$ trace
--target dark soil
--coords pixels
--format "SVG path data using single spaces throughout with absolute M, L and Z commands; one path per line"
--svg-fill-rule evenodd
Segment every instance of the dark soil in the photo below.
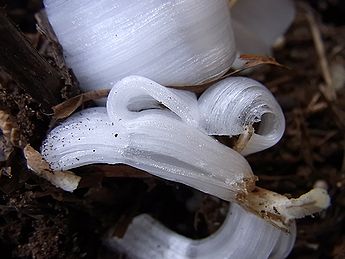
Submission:
M 290 258 L 345 258 L 345 237 L 344 233 L 345 203 L 345 83 L 344 79 L 345 57 L 345 14 L 343 1 L 299 1 L 297 16 L 282 43 L 274 51 L 274 58 L 291 69 L 284 69 L 271 66 L 261 66 L 248 75 L 265 83 L 277 98 L 284 111 L 287 127 L 283 139 L 275 147 L 248 158 L 253 170 L 260 180 L 258 185 L 288 195 L 297 196 L 311 189 L 315 184 L 326 186 L 332 198 L 332 207 L 320 214 L 297 221 L 299 234 Z M 140 171 L 123 166 L 94 165 L 74 170 L 83 178 L 79 189 L 72 194 L 56 188 L 35 176 L 27 169 L 20 148 L 16 148 L 5 165 L 12 167 L 12 178 L 0 174 L 0 240 L 1 258 L 121 258 L 113 251 L 109 251 L 102 243 L 102 239 L 109 234 L 121 236 L 133 217 L 143 212 L 149 213 L 172 229 L 189 237 L 200 238 L 214 232 L 221 224 L 226 214 L 227 203 L 178 184 L 162 180 Z M 50 116 L 42 111 L 38 103 L 17 87 L 11 78 L 0 70 L 0 109 L 4 109 L 14 116 L 23 137 L 37 147 L 49 128 Z M 7 13 L 21 29 L 45 58 L 55 64 L 45 39 L 36 32 L 34 15 L 41 7 L 41 1 L 29 0 L 19 1 L 4 1 Z M 327 87 L 315 44 L 311 31 L 313 25 L 321 32 L 328 67 L 334 84 Z M 305 10 L 312 10 L 315 23 L 308 21 Z M 336 90 L 336 99 L 329 98 L 328 92 Z M 69 97 L 68 92 L 61 97 Z

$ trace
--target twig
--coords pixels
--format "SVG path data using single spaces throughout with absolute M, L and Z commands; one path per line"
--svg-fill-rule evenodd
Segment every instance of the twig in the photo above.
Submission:
M 317 24 L 315 19 L 311 11 L 310 10 L 306 10 L 306 17 L 310 27 L 316 51 L 319 59 L 319 63 L 320 65 L 323 78 L 326 84 L 325 86 L 320 86 L 320 90 L 328 101 L 334 101 L 336 98 L 336 93 L 334 88 L 333 87 L 332 79 L 328 64 L 327 58 L 326 57 L 325 50 L 320 31 Z

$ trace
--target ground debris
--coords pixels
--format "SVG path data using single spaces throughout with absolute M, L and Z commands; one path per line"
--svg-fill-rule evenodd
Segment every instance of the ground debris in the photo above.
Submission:
M 95 100 L 106 97 L 109 93 L 110 89 L 100 89 L 102 90 L 97 90 L 86 92 L 71 98 L 53 107 L 52 108 L 54 112 L 53 117 L 54 120 L 62 119 L 67 117 L 71 115 L 74 112 L 82 105 L 86 102 L 88 101 Z
M 50 167 L 48 163 L 42 156 L 39 152 L 35 150 L 28 144 L 24 149 L 24 155 L 27 161 L 28 168 L 30 169 L 39 176 L 47 180 L 57 187 L 58 187 L 66 191 L 71 192 L 78 188 L 79 183 L 82 178 L 69 171 L 53 171 Z

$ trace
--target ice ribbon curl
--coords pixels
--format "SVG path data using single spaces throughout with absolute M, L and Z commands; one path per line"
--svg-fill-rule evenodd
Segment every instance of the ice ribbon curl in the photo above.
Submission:
M 194 94 L 186 91 L 166 88 L 146 78 L 138 76 L 131 76 L 123 79 L 114 86 L 108 97 L 107 108 L 91 108 L 78 113 L 71 117 L 51 132 L 42 147 L 42 154 L 50 163 L 53 169 L 64 170 L 83 165 L 94 163 L 125 163 L 169 180 L 178 181 L 226 200 L 233 201 L 239 192 L 246 192 L 254 186 L 255 178 L 249 165 L 242 155 L 232 149 L 221 144 L 207 134 L 222 134 L 237 135 L 242 133 L 247 125 L 257 122 L 263 114 L 267 112 L 272 113 L 271 120 L 265 120 L 263 125 L 267 132 L 274 133 L 260 136 L 266 144 L 260 146 L 261 150 L 276 143 L 282 135 L 284 120 L 281 110 L 269 91 L 259 83 L 253 80 L 240 77 L 226 79 L 214 85 L 199 98 L 199 102 Z M 249 102 L 244 98 L 244 94 L 256 96 L 255 100 Z M 219 126 L 220 132 L 214 131 L 214 127 L 209 127 L 210 123 Z M 248 146 L 256 145 L 254 141 L 248 141 Z M 232 89 L 236 81 L 240 83 L 237 88 Z M 254 101 L 262 97 L 264 101 Z M 235 111 L 231 112 L 232 106 L 236 107 Z M 231 123 L 225 123 L 221 120 L 225 119 Z M 227 99 L 228 105 L 223 102 Z
M 149 79 L 138 76 L 129 76 L 119 81 L 112 89 L 107 100 L 107 107 L 90 108 L 75 114 L 50 132 L 42 146 L 42 153 L 53 169 L 63 170 L 94 163 L 124 163 L 143 170 L 160 177 L 185 184 L 228 201 L 237 201 L 238 196 L 244 196 L 254 188 L 256 178 L 245 158 L 239 153 L 217 141 L 207 134 L 226 134 L 231 136 L 241 134 L 247 127 L 261 120 L 264 114 L 269 114 L 259 127 L 264 134 L 258 136 L 260 145 L 250 139 L 244 150 L 248 153 L 269 147 L 279 140 L 284 129 L 284 120 L 281 110 L 271 94 L 266 88 L 256 81 L 240 77 L 228 78 L 212 86 L 197 100 L 195 94 L 186 91 L 166 88 Z M 266 258 L 273 251 L 279 251 L 280 257 L 287 254 L 291 249 L 295 236 L 294 223 L 288 226 L 291 234 L 287 234 L 275 228 L 258 217 L 252 215 L 246 220 L 234 221 L 214 236 L 218 240 L 224 239 L 223 235 L 231 229 L 234 240 L 243 236 L 250 236 L 246 224 L 252 224 L 269 234 L 264 239 L 262 236 L 253 238 L 253 242 L 263 243 L 267 248 L 262 258 Z M 186 239 L 180 244 L 188 250 L 175 257 L 194 257 L 201 254 L 205 247 L 198 242 Z M 173 236 L 172 232 L 168 235 L 156 224 L 153 231 L 164 233 L 158 238 L 163 242 Z M 139 222 L 136 227 L 132 227 L 128 233 L 136 233 L 148 219 L 142 216 L 143 221 L 139 218 L 134 222 Z M 246 214 L 240 206 L 232 205 L 229 214 L 242 215 Z M 140 243 L 147 239 L 141 234 L 136 240 Z M 248 103 L 245 94 L 254 97 Z M 135 257 L 147 254 L 139 252 Z M 126 251 L 121 240 L 120 247 Z
M 290 233 L 283 232 L 252 214 L 246 211 L 237 204 L 233 203 L 229 207 L 228 215 L 220 229 L 212 235 L 204 239 L 198 240 L 189 239 L 170 230 L 163 226 L 151 217 L 145 214 L 137 216 L 132 222 L 123 238 L 114 237 L 108 240 L 108 245 L 127 254 L 132 258 L 167 258 L 176 259 L 193 258 L 210 259 L 208 258 L 250 259 L 254 258 L 258 259 L 269 258 L 279 259 L 287 257 L 294 245 L 296 232 L 296 227 L 293 223 L 290 228 Z M 147 234 L 147 229 L 150 229 L 150 235 Z

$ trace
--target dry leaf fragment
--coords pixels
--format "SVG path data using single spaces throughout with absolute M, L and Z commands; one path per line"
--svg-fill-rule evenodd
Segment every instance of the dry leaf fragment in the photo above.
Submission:
M 252 54 L 241 54 L 239 58 L 239 60 L 244 62 L 241 68 L 231 71 L 231 67 L 224 75 L 217 79 L 209 79 L 198 85 L 190 86 L 171 86 L 171 87 L 179 89 L 188 90 L 197 93 L 201 93 L 207 89 L 209 87 L 215 83 L 216 83 L 224 79 L 237 74 L 247 69 L 256 67 L 257 66 L 265 64 L 269 65 L 273 65 L 284 68 L 288 69 L 289 68 L 285 66 L 276 61 L 273 57 L 256 55 Z
M 224 79 L 237 74 L 247 69 L 255 67 L 261 65 L 265 64 L 269 65 L 273 65 L 284 68 L 288 69 L 289 68 L 285 66 L 276 61 L 273 57 L 256 55 L 252 54 L 241 54 L 239 58 L 239 63 L 243 64 L 239 69 L 233 70 L 233 67 L 229 67 L 228 71 L 222 76 L 216 79 L 214 78 L 210 78 L 197 85 L 182 85 L 176 86 L 178 85 L 173 85 L 167 86 L 172 88 L 191 91 L 195 93 L 201 93 L 203 92 L 212 85 Z
M 72 192 L 78 187 L 81 177 L 80 177 L 69 171 L 53 171 L 50 167 L 48 163 L 41 155 L 41 154 L 29 145 L 24 148 L 24 155 L 27 160 L 27 164 L 28 168 L 32 170 L 37 175 L 47 180 L 55 186 L 60 188 L 66 191 Z
M 259 65 L 266 64 L 275 65 L 275 66 L 287 68 L 287 67 L 283 65 L 276 61 L 273 57 L 256 55 L 252 54 L 241 54 L 240 57 L 241 60 L 245 61 L 244 67 L 241 69 L 251 68 Z
M 103 89 L 99 90 L 96 90 L 83 93 L 65 101 L 53 107 L 52 108 L 54 112 L 53 119 L 57 120 L 65 118 L 69 116 L 75 111 L 84 103 L 91 100 L 95 100 L 106 97 L 109 93 L 110 89 Z
M 11 145 L 17 147 L 21 147 L 25 146 L 25 142 L 20 134 L 20 132 L 17 124 L 13 116 L 12 116 L 7 112 L 3 110 L 0 110 L 0 129 L 3 135 L 8 143 L 9 147 Z

